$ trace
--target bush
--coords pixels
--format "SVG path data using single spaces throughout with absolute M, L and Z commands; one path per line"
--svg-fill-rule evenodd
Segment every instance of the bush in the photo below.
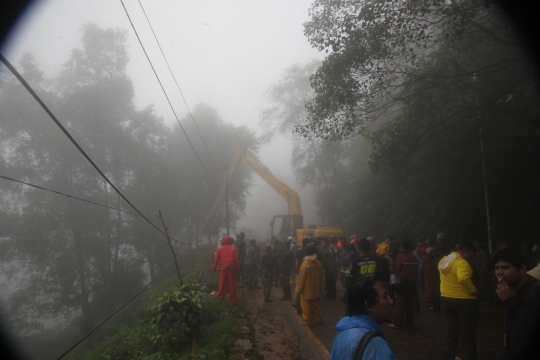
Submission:
M 189 284 L 180 286 L 177 282 L 178 290 L 166 293 L 147 309 L 151 317 L 150 323 L 151 323 L 156 335 L 151 338 L 151 342 L 160 350 L 178 351 L 187 344 L 191 342 L 202 323 L 204 313 L 206 304 L 206 299 L 203 292 L 205 288 L 197 284 Z

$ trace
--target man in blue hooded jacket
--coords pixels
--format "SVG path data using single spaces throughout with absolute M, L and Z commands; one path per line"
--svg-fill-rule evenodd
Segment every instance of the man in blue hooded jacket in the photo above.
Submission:
M 387 290 L 381 282 L 376 278 L 366 278 L 353 285 L 348 294 L 348 299 L 350 308 L 350 315 L 341 319 L 336 326 L 337 335 L 334 341 L 330 360 L 353 360 L 359 343 L 364 335 L 368 332 L 376 332 L 377 336 L 373 337 L 367 344 L 362 359 L 377 360 L 394 360 L 396 359 L 389 345 L 385 339 L 384 333 L 379 324 L 392 320 L 394 302 L 389 295 Z

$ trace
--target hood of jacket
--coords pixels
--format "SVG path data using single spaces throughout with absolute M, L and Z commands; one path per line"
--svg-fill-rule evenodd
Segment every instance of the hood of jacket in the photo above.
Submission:
M 224 245 L 231 245 L 232 243 L 231 238 L 228 236 L 224 236 L 221 240 L 221 243 L 222 247 Z
M 365 331 L 376 331 L 384 337 L 384 332 L 380 326 L 372 319 L 368 316 L 363 314 L 361 315 L 355 315 L 347 317 L 342 318 L 338 323 L 335 328 L 337 332 L 353 328 L 365 329 Z
M 317 260 L 317 255 L 315 254 L 313 255 L 309 255 L 304 257 L 303 260 L 304 261 L 312 261 Z
M 452 252 L 452 253 L 442 258 L 440 262 L 439 263 L 439 268 L 441 272 L 445 273 L 449 272 L 452 267 L 457 260 L 461 258 L 460 254 L 455 252 Z

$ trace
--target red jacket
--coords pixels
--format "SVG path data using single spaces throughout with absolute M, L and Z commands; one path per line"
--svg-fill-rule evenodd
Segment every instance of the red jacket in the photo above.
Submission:
M 232 246 L 232 242 L 229 236 L 223 236 L 221 243 L 222 246 L 218 248 L 215 255 L 213 267 L 213 271 L 216 271 L 219 262 L 221 261 L 221 265 L 220 270 L 238 270 L 238 252 L 236 248 Z
M 418 261 L 415 257 L 410 250 L 404 250 L 397 255 L 395 265 L 394 263 L 393 273 L 401 277 L 406 281 L 412 282 L 416 281 L 418 274 Z

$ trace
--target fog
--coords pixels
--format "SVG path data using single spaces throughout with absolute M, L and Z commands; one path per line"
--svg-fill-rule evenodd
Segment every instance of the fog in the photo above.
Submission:
M 242 1 L 158 1 L 142 3 L 187 103 L 191 108 L 200 103 L 208 104 L 216 109 L 224 121 L 249 127 L 260 134 L 264 131 L 259 127 L 260 112 L 270 104 L 264 94 L 269 86 L 279 80 L 285 68 L 295 63 L 305 63 L 314 58 L 321 58 L 321 54 L 306 43 L 301 24 L 308 20 L 309 0 L 264 2 Z M 135 89 L 135 104 L 140 108 L 155 103 L 157 113 L 170 125 L 176 123 L 174 116 L 134 33 L 119 1 L 93 1 L 46 0 L 35 2 L 19 22 L 4 52 L 13 64 L 26 52 L 35 53 L 38 64 L 48 77 L 59 72 L 73 48 L 80 46 L 81 25 L 90 22 L 106 27 L 120 27 L 128 30 L 129 60 L 127 69 Z M 186 115 L 187 111 L 154 38 L 138 2 L 127 0 L 125 4 L 154 66 L 180 118 Z M 265 230 L 273 214 L 286 212 L 286 203 L 257 178 L 247 202 L 246 215 L 239 225 L 262 226 L 261 219 L 268 219 L 261 230 Z M 292 148 L 287 139 L 281 137 L 261 147 L 260 158 L 279 178 L 293 188 L 297 188 L 290 161 Z M 305 215 L 311 224 L 317 221 L 309 188 L 301 190 Z M 265 207 L 256 206 L 264 199 Z
M 103 320 L 170 264 L 171 254 L 162 229 L 158 210 L 179 254 L 210 250 L 224 231 L 226 214 L 222 205 L 214 218 L 209 217 L 224 179 L 225 171 L 238 149 L 249 148 L 276 177 L 300 193 L 305 224 L 325 224 L 342 228 L 346 235 L 373 236 L 378 242 L 391 233 L 398 241 L 418 242 L 443 231 L 451 245 L 474 239 L 491 252 L 503 243 L 525 250 L 532 264 L 540 258 L 538 253 L 540 170 L 536 164 L 540 151 L 540 109 L 537 66 L 528 56 L 527 48 L 498 4 L 465 0 L 458 2 L 409 1 L 409 11 L 395 11 L 403 2 L 313 2 L 309 0 L 260 2 L 248 1 L 141 1 L 182 93 L 177 89 L 138 0 L 123 1 L 157 74 L 157 79 L 119 1 L 36 0 L 17 24 L 0 52 L 13 64 L 83 150 L 79 152 L 7 68 L 0 65 L 0 295 L 9 330 L 37 358 L 52 359 Z M 247 228 L 261 241 L 266 240 L 271 217 L 288 212 L 288 204 L 246 164 L 241 164 L 229 181 L 230 225 L 235 232 Z M 188 260 L 183 271 L 195 271 Z M 467 11 L 456 11 L 455 6 L 467 6 Z M 159 82 L 171 101 L 172 110 Z

